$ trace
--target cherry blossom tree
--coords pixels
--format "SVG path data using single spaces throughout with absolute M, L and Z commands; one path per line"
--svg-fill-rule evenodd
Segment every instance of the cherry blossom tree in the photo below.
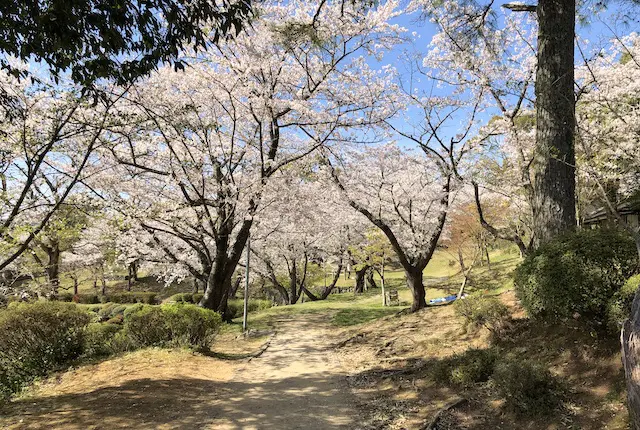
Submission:
M 0 140 L 0 270 L 10 267 L 31 245 L 82 181 L 88 177 L 99 163 L 95 154 L 100 145 L 100 139 L 110 119 L 110 110 L 118 95 L 111 101 L 97 100 L 93 103 L 82 96 L 77 89 L 62 82 L 56 83 L 48 82 L 44 76 L 39 81 L 19 80 L 3 72 L 0 76 L 0 85 L 15 103 L 0 112 L 0 128 L 2 132 Z
M 354 134 L 356 129 L 379 121 L 390 114 L 390 108 L 381 103 L 390 87 L 390 79 L 385 72 L 371 70 L 363 54 L 376 54 L 397 41 L 400 28 L 387 22 L 395 15 L 395 2 L 385 2 L 372 9 L 358 3 L 326 2 L 317 3 L 293 1 L 284 5 L 268 2 L 261 5 L 260 17 L 246 33 L 205 56 L 195 57 L 183 75 L 164 69 L 130 91 L 127 98 L 118 107 L 123 122 L 111 134 L 112 155 L 119 163 L 119 177 L 126 178 L 127 185 L 115 198 L 123 213 L 136 220 L 163 253 L 167 262 L 180 265 L 205 286 L 202 305 L 224 313 L 232 279 L 256 216 L 263 204 L 264 187 L 275 174 L 325 146 L 330 147 Z
M 444 155 L 430 146 L 428 138 L 422 141 L 424 148 L 431 148 L 423 152 L 411 152 L 391 144 L 346 154 L 338 160 L 327 159 L 329 174 L 351 207 L 361 214 L 387 237 L 405 273 L 407 285 L 413 293 L 412 312 L 426 307 L 423 271 L 431 259 L 443 230 L 457 181 L 453 166 L 448 163 L 458 158 L 452 152 L 457 143 L 453 138 Z

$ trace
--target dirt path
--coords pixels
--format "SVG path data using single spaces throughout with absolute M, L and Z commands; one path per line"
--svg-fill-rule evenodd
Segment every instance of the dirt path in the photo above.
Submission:
M 311 429 L 356 428 L 355 414 L 344 381 L 344 375 L 330 350 L 331 334 L 326 325 L 327 316 L 304 315 L 292 319 L 279 321 L 277 333 L 265 353 L 237 370 L 232 384 L 238 387 L 237 394 L 221 405 L 223 418 L 213 426 L 217 429 Z
M 84 366 L 48 381 L 28 396 L 12 403 L 0 411 L 0 428 L 21 429 L 94 429 L 128 428 L 145 429 L 202 428 L 226 430 L 245 429 L 357 429 L 358 419 L 344 382 L 345 376 L 329 348 L 333 340 L 326 315 L 310 315 L 306 314 L 279 321 L 276 334 L 264 354 L 247 362 L 232 362 L 199 356 L 185 351 L 143 350 L 94 365 Z

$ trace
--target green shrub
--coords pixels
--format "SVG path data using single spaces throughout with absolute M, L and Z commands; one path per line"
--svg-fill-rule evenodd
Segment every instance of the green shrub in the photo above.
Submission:
M 60 293 L 59 295 L 58 293 L 57 299 L 58 301 L 67 302 L 72 302 L 74 297 L 74 294 L 72 293 Z
M 156 304 L 157 293 L 151 292 L 116 292 L 114 293 L 105 294 L 102 298 L 102 302 L 106 303 L 108 302 L 124 304 L 137 303 L 152 304 Z
M 228 301 L 228 311 L 232 318 L 238 318 L 243 315 L 244 301 L 241 299 L 234 299 Z M 255 312 L 272 308 L 272 302 L 268 300 L 251 299 L 248 301 L 248 305 L 247 312 Z
M 456 301 L 454 304 L 455 313 L 459 316 L 463 317 L 465 322 L 465 327 L 470 325 L 476 327 L 481 326 L 486 328 L 495 333 L 502 329 L 506 323 L 510 318 L 510 313 L 509 308 L 496 297 L 491 297 L 480 294 L 474 294 Z
M 150 346 L 172 346 L 202 348 L 209 347 L 221 324 L 221 316 L 213 311 L 189 304 L 169 304 L 158 306 L 142 305 L 134 310 L 128 309 L 125 314 L 124 325 L 125 332 L 133 344 L 139 347 Z
M 517 296 L 530 316 L 555 319 L 571 317 L 576 312 L 590 319 L 605 321 L 609 301 L 638 267 L 638 258 L 634 241 L 622 232 L 603 229 L 595 230 L 585 230 L 559 237 L 543 245 L 525 259 L 515 272 L 515 287 Z
M 619 331 L 623 323 L 630 315 L 632 303 L 636 292 L 640 286 L 640 274 L 633 276 L 626 281 L 622 288 L 615 293 L 608 303 L 607 313 L 608 327 L 613 332 Z
M 90 315 L 72 304 L 57 302 L 36 302 L 32 303 L 15 303 L 0 314 L 0 393 L 5 396 L 17 391 L 24 385 L 36 377 L 41 376 L 79 356 L 82 352 L 84 343 L 83 338 L 85 328 L 90 320 Z
M 518 414 L 533 416 L 548 414 L 560 408 L 565 397 L 566 391 L 564 384 L 551 374 L 548 369 L 537 363 L 510 359 L 499 362 L 496 366 L 492 377 L 493 385 L 499 395 L 505 399 L 505 406 Z
M 493 373 L 496 362 L 498 358 L 498 352 L 494 349 L 471 349 L 462 354 L 457 354 L 449 358 L 439 361 L 433 368 L 433 376 L 435 381 L 439 383 L 450 384 L 468 387 L 474 384 L 488 381 Z
M 181 303 L 198 304 L 204 295 L 200 293 L 179 293 L 174 295 L 169 298 L 169 302 Z
M 121 327 L 117 325 L 106 323 L 92 323 L 86 327 L 84 339 L 84 355 L 88 357 L 105 357 L 122 351 L 114 340 L 121 329 Z
M 76 303 L 83 304 L 96 304 L 100 303 L 100 300 L 97 294 L 77 294 L 73 296 L 72 301 Z
M 108 303 L 101 308 L 98 312 L 99 317 L 101 322 L 109 320 L 119 316 L 123 317 L 125 311 L 127 307 L 124 305 L 116 303 Z

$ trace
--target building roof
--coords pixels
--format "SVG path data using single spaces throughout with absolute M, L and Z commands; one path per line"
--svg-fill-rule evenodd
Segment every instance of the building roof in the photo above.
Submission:
M 600 222 L 609 219 L 610 215 L 607 207 L 601 207 L 586 214 L 582 224 L 592 224 Z M 635 200 L 633 201 L 629 201 L 618 204 L 617 209 L 618 213 L 622 216 L 634 214 L 640 214 L 640 200 Z

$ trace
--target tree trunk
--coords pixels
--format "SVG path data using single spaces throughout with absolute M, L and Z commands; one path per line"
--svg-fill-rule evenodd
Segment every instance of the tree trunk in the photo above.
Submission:
M 73 280 L 74 284 L 73 282 L 74 297 L 76 295 L 78 295 L 78 278 L 76 277 L 74 277 Z
M 367 272 L 366 279 L 367 288 L 377 288 L 377 285 L 375 281 L 374 276 L 375 271 L 371 266 Z
M 538 39 L 537 69 L 535 89 L 536 101 L 536 145 L 534 163 L 534 229 L 535 247 L 558 235 L 575 229 L 576 221 L 575 196 L 575 164 L 574 141 L 575 117 L 574 70 L 575 0 L 540 0 L 536 8 L 539 26 Z
M 630 317 L 623 325 L 621 336 L 622 359 L 625 372 L 627 391 L 627 398 L 630 421 L 630 428 L 633 430 L 640 430 L 640 291 L 636 293 L 632 306 Z
M 101 278 L 101 294 L 102 296 L 106 295 L 106 280 L 104 270 L 104 266 L 101 266 L 100 270 Z
M 467 270 L 466 269 L 464 261 L 464 257 L 461 249 L 459 247 L 457 251 L 459 263 L 461 268 L 461 270 L 463 273 Z
M 343 266 L 342 261 L 341 261 L 338 266 L 335 273 L 333 278 L 331 284 L 325 288 L 324 289 L 321 294 L 319 298 L 319 299 L 323 300 L 327 298 L 335 287 L 339 279 L 341 271 Z
M 242 281 L 242 277 L 241 276 L 237 276 L 234 282 L 233 282 L 229 297 L 231 299 L 235 299 L 240 286 Z
M 368 265 L 364 265 L 361 269 L 357 270 L 356 271 L 356 281 L 354 289 L 354 294 L 360 294 L 364 292 L 365 282 L 365 276 L 369 268 L 369 266 Z
M 407 285 L 412 292 L 413 300 L 411 311 L 414 312 L 418 310 L 426 307 L 426 295 L 425 288 L 423 284 L 423 274 L 422 270 L 414 269 L 410 271 L 405 270 L 405 273 Z
M 47 254 L 48 261 L 47 262 L 46 272 L 48 281 L 54 296 L 57 296 L 60 283 L 59 278 L 60 248 L 59 250 L 59 244 L 55 243 L 50 247 L 46 247 L 44 248 Z

